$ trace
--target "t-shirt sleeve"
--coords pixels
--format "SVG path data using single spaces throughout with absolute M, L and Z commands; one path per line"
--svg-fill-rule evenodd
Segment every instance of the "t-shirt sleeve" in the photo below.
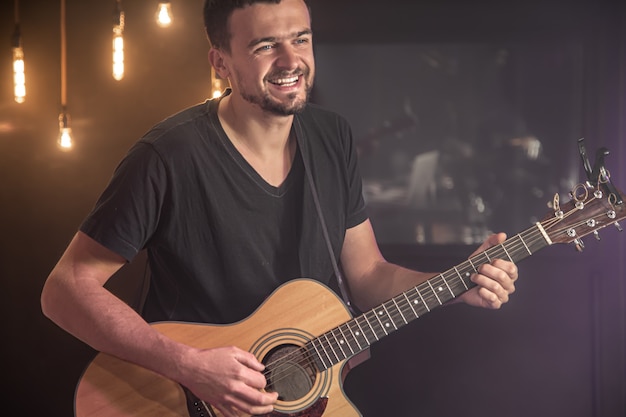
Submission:
M 80 230 L 104 246 L 122 256 L 128 261 L 132 260 L 156 232 L 167 187 L 167 173 L 162 159 L 153 147 L 149 143 L 137 142 L 131 149 L 116 169 L 109 183 L 97 201 L 93 209 L 80 226 Z
M 358 160 L 358 156 L 351 129 L 348 123 L 344 121 L 341 126 L 342 136 L 344 139 L 344 152 L 347 158 L 346 162 L 349 185 L 348 206 L 346 220 L 346 228 L 351 228 L 360 224 L 368 218 L 366 207 L 363 195 L 363 191 L 362 180 Z

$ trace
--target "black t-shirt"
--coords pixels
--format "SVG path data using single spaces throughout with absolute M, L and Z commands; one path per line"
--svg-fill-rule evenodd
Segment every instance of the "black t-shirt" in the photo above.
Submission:
M 325 242 L 304 166 L 309 168 L 319 197 L 335 258 L 339 257 L 346 229 L 358 225 L 367 218 L 364 204 L 355 148 L 347 121 L 337 115 L 312 104 L 295 117 L 292 129 L 298 140 L 298 151 L 291 170 L 283 184 L 278 187 L 271 186 L 251 167 L 226 136 L 217 117 L 218 99 L 191 107 L 159 123 L 134 145 L 118 166 L 109 184 L 81 226 L 81 231 L 130 261 L 142 249 L 147 248 L 151 275 L 143 315 L 149 321 L 172 320 L 219 323 L 230 323 L 247 317 L 273 291 L 284 282 L 299 277 L 308 277 L 327 283 L 333 275 L 333 266 Z

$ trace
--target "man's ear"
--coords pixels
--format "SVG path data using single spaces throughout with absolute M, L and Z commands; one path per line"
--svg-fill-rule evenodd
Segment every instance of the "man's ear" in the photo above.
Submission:
M 224 55 L 223 57 L 224 52 L 220 50 L 215 48 L 211 48 L 208 53 L 208 58 L 210 63 L 214 68 L 219 77 L 223 79 L 227 79 L 229 77 L 230 73 L 228 69 L 225 64 Z

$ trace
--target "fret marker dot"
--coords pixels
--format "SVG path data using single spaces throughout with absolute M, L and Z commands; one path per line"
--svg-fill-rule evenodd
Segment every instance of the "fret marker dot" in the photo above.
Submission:
M 384 313 L 381 311 L 380 311 L 377 313 L 381 316 L 383 316 Z
M 388 322 L 387 324 L 386 322 L 385 327 L 389 328 L 390 326 Z
M 471 274 L 468 272 L 466 272 L 465 275 L 467 277 L 469 277 Z
M 415 303 L 413 304 L 417 304 L 416 305 L 420 302 L 417 300 L 412 301 Z
M 443 291 L 443 289 L 444 288 L 440 287 L 438 289 L 439 292 Z
M 358 336 L 360 335 L 360 332 L 356 331 L 358 332 L 354 333 Z

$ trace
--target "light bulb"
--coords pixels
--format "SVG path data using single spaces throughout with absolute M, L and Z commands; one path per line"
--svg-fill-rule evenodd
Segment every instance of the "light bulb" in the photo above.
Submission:
M 69 116 L 66 112 L 62 112 L 59 116 L 59 136 L 58 134 L 57 144 L 60 149 L 64 151 L 70 151 L 73 147 L 73 139 L 71 127 L 69 125 Z
M 172 18 L 171 5 L 169 1 L 164 2 L 160 2 L 158 6 L 157 15 L 157 24 L 161 27 L 169 27 L 172 22 Z
M 121 26 L 114 26 L 113 31 L 113 42 L 112 65 L 112 74 L 114 79 L 120 81 L 124 76 L 124 41 Z
M 124 42 L 123 35 L 125 23 L 125 15 L 121 8 L 121 0 L 116 1 L 115 18 L 113 28 L 112 53 L 112 74 L 114 79 L 120 81 L 124 76 Z
M 24 56 L 22 47 L 13 47 L 13 58 L 14 98 L 17 103 L 23 103 L 25 100 L 26 91 L 25 84 L 25 71 Z
M 226 87 L 226 81 L 220 78 L 215 78 L 213 79 L 212 84 L 212 98 L 216 98 L 220 97 L 223 93 Z
M 211 81 L 211 97 L 215 99 L 220 97 L 223 93 L 225 89 L 229 86 L 228 80 L 220 77 L 212 66 L 211 67 L 210 75 Z

